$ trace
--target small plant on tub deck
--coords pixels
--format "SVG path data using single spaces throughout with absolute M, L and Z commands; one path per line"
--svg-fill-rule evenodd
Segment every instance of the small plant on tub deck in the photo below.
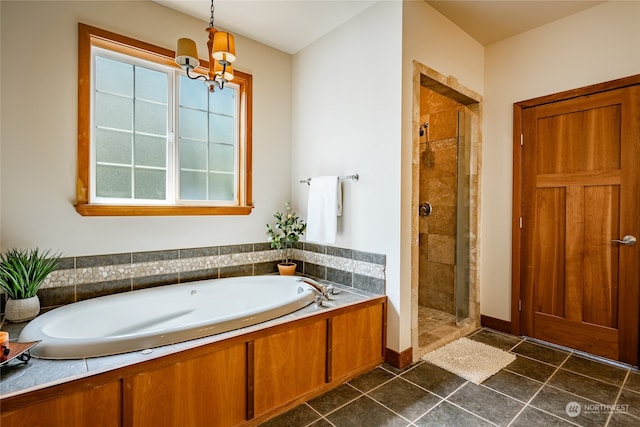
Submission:
M 275 222 L 275 229 L 269 224 L 267 224 L 267 232 L 268 238 L 271 243 L 271 248 L 282 250 L 282 263 L 289 265 L 293 264 L 290 257 L 290 250 L 295 242 L 298 242 L 306 229 L 306 223 L 298 217 L 291 207 L 290 203 L 286 202 L 286 210 L 284 213 L 279 211 L 274 214 Z
M 40 303 L 37 294 L 38 289 L 48 275 L 58 267 L 60 260 L 60 254 L 51 254 L 50 250 L 42 251 L 37 248 L 28 250 L 10 249 L 0 255 L 0 289 L 9 296 L 5 308 L 5 319 L 10 322 L 23 322 L 32 319 L 37 316 L 40 310 Z
M 58 267 L 60 260 L 60 256 L 51 254 L 51 250 L 41 251 L 38 248 L 25 250 L 12 248 L 8 250 L 4 253 L 0 254 L 0 288 L 12 299 L 17 300 L 30 298 L 36 296 L 38 289 L 47 276 Z

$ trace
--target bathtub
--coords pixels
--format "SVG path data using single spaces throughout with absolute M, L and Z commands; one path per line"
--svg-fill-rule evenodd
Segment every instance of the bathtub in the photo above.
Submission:
M 20 342 L 42 341 L 30 350 L 34 357 L 49 359 L 75 359 L 110 355 L 147 349 L 204 337 L 253 325 L 291 313 L 312 303 L 316 296 L 309 285 L 298 282 L 295 276 L 249 276 L 207 280 L 159 287 L 100 297 L 71 304 L 52 310 L 37 317 L 25 326 L 19 337 Z

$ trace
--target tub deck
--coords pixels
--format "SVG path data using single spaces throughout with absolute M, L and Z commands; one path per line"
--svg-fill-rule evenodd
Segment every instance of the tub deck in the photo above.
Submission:
M 176 343 L 143 350 L 108 356 L 65 360 L 49 360 L 33 358 L 26 364 L 11 364 L 2 368 L 0 384 L 0 399 L 4 399 L 44 388 L 108 371 L 159 358 L 176 353 L 219 342 L 245 334 L 262 330 L 267 328 L 301 319 L 321 313 L 374 299 L 380 298 L 380 296 L 340 285 L 334 284 L 339 292 L 331 297 L 331 301 L 325 303 L 323 307 L 317 308 L 312 304 L 280 318 L 267 321 L 255 325 L 184 342 Z M 22 329 L 26 326 L 27 322 L 18 324 L 5 323 L 2 328 L 10 333 L 10 341 L 17 341 Z

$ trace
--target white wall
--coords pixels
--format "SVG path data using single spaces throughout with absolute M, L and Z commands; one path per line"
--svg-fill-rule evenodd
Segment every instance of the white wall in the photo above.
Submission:
M 77 23 L 81 22 L 174 50 L 177 38 L 185 36 L 197 41 L 200 54 L 206 53 L 206 23 L 149 1 L 71 1 L 17 2 L 4 0 L 0 2 L 2 55 L 1 76 L 2 108 L 1 149 L 1 248 L 37 246 L 59 250 L 68 256 L 165 249 L 251 242 L 266 240 L 265 225 L 290 197 L 290 161 L 282 156 L 291 146 L 291 56 L 248 39 L 236 36 L 238 59 L 235 68 L 253 74 L 253 189 L 255 209 L 250 216 L 224 217 L 81 217 L 74 209 L 76 179 L 77 63 Z
M 323 175 L 361 174 L 359 182 L 347 181 L 343 183 L 343 215 L 339 220 L 336 246 L 383 254 L 387 255 L 387 292 L 390 300 L 388 346 L 396 350 L 405 348 L 411 342 L 399 336 L 399 312 L 405 308 L 400 306 L 400 176 L 402 167 L 400 157 L 402 26 L 401 2 L 384 1 L 375 4 L 335 30 L 296 54 L 293 60 L 293 95 L 291 171 L 294 208 L 305 217 L 307 209 L 308 186 L 299 183 L 300 179 Z
M 443 73 L 455 76 L 462 84 L 475 91 L 482 93 L 484 77 L 483 47 L 423 1 L 381 1 L 294 56 L 293 71 L 292 191 L 295 208 L 305 216 L 308 187 L 297 182 L 310 176 L 360 173 L 360 182 L 344 182 L 344 215 L 339 221 L 337 246 L 387 254 L 387 292 L 389 300 L 387 347 L 401 352 L 411 346 L 411 174 L 412 60 L 417 60 Z
M 545 95 L 640 73 L 640 1 L 613 1 L 595 7 L 487 47 L 486 53 L 483 142 L 481 278 L 481 312 L 485 315 L 510 321 L 511 275 L 510 261 L 511 257 L 512 158 L 513 103 Z
M 484 48 L 477 42 L 432 7 L 423 1 L 405 1 L 403 13 L 403 43 L 402 160 L 402 202 L 401 225 L 402 247 L 401 281 L 403 290 L 402 330 L 411 333 L 411 221 L 414 214 L 411 209 L 412 197 L 412 170 L 413 140 L 412 130 L 413 96 L 413 60 L 417 61 L 443 74 L 456 78 L 460 84 L 482 95 L 484 80 Z M 404 349 L 412 343 L 408 342 Z

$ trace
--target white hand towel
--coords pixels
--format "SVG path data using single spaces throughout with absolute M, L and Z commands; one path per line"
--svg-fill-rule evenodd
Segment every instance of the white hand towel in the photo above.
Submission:
M 341 215 L 342 211 L 342 198 L 340 182 L 337 176 L 323 176 L 312 178 L 310 184 L 307 214 L 307 219 L 306 240 L 319 243 L 335 243 L 337 231 L 337 216 Z

